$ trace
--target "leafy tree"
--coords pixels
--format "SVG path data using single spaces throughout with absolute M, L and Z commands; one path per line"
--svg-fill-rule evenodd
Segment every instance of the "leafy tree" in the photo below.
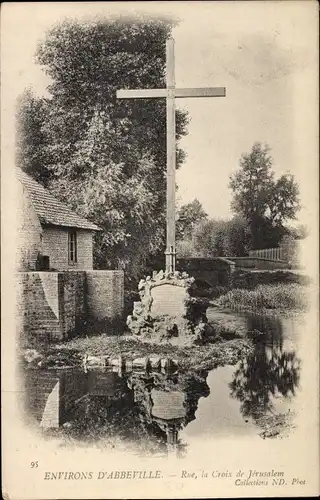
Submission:
M 209 221 L 204 221 L 197 226 L 194 232 L 193 239 L 194 247 L 196 251 L 203 257 L 211 257 L 222 256 L 224 255 L 223 244 L 223 235 L 225 227 L 225 222 L 223 221 L 212 219 L 207 220 Z
M 236 214 L 240 214 L 247 219 L 250 227 L 252 248 L 264 248 L 277 245 L 286 232 L 285 222 L 296 218 L 296 213 L 300 207 L 298 198 L 299 192 L 298 186 L 292 175 L 286 174 L 276 179 L 272 169 L 273 161 L 269 153 L 270 149 L 267 145 L 263 147 L 260 143 L 255 143 L 250 153 L 242 156 L 240 162 L 240 168 L 230 177 L 230 186 L 234 193 L 232 208 Z
M 133 19 L 116 18 L 111 20 L 77 21 L 66 21 L 52 28 L 38 47 L 36 58 L 52 81 L 48 88 L 51 98 L 36 101 L 42 112 L 36 114 L 36 123 L 40 122 L 40 137 L 36 144 L 24 125 L 25 112 L 31 105 L 24 105 L 20 125 L 22 139 L 18 153 L 22 166 L 43 183 L 42 169 L 44 161 L 49 174 L 46 178 L 50 189 L 78 212 L 100 224 L 104 232 L 96 237 L 95 262 L 98 267 L 122 266 L 133 276 L 138 277 L 147 255 L 155 253 L 163 246 L 165 223 L 166 177 L 166 106 L 163 99 L 116 100 L 116 90 L 122 88 L 152 88 L 165 86 L 165 44 L 174 24 L 169 20 Z M 186 133 L 187 116 L 184 112 L 176 111 L 176 134 L 177 140 Z M 177 169 L 184 160 L 183 151 L 177 148 Z M 32 148 L 25 148 L 26 142 Z
M 45 102 L 36 97 L 31 88 L 27 88 L 18 99 L 16 109 L 17 124 L 16 133 L 16 164 L 34 177 L 38 181 L 45 185 L 47 184 L 49 173 L 46 167 L 46 158 L 45 154 L 46 142 L 46 137 L 43 128 L 46 118 Z
M 248 230 L 246 220 L 239 216 L 229 220 L 220 220 L 210 219 L 199 224 L 194 231 L 192 240 L 195 254 L 204 257 L 221 257 L 242 256 L 247 254 L 248 238 Z
M 225 228 L 224 245 L 225 256 L 244 256 L 248 254 L 250 237 L 248 225 L 246 220 L 241 216 L 237 215 L 230 220 L 226 222 Z
M 306 225 L 302 224 L 300 224 L 296 227 L 292 227 L 288 228 L 289 233 L 294 239 L 298 240 L 302 240 L 308 237 L 309 233 L 309 229 Z
M 111 162 L 103 147 L 105 131 L 101 118 L 97 115 L 93 120 L 86 137 L 79 146 L 78 150 L 72 158 L 70 167 L 79 172 L 72 181 L 72 189 L 70 189 L 69 175 L 61 176 L 51 181 L 51 187 L 55 192 L 59 192 L 59 197 L 88 218 L 94 220 L 103 229 L 102 233 L 96 235 L 95 265 L 104 267 L 120 265 L 125 268 L 130 266 L 131 274 L 139 274 L 140 267 L 144 265 L 148 252 L 156 250 L 163 240 L 163 229 L 154 225 L 154 215 L 150 207 L 153 203 L 157 203 L 157 194 L 151 191 L 148 184 L 148 176 L 151 172 L 156 170 L 156 165 L 147 155 L 137 161 L 137 171 L 135 176 L 127 177 L 124 164 Z M 67 163 L 64 168 L 69 169 Z
M 190 238 L 195 227 L 198 223 L 202 221 L 207 219 L 207 215 L 198 199 L 195 198 L 192 202 L 186 204 L 181 206 L 180 210 L 178 211 L 176 227 L 176 236 L 177 240 L 181 239 Z
M 190 238 L 191 239 L 186 239 L 178 240 L 176 246 L 176 253 L 178 258 L 185 258 L 202 257 L 201 253 L 195 250 L 194 241 Z

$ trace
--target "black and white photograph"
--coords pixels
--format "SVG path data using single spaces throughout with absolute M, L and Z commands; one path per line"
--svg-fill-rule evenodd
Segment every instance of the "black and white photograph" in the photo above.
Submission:
M 3 492 L 11 500 L 66 498 L 193 498 L 311 496 L 319 494 L 319 448 L 318 208 L 318 4 L 314 1 L 269 1 L 263 2 L 118 2 L 4 3 L 1 22 L 2 238 L 2 422 Z

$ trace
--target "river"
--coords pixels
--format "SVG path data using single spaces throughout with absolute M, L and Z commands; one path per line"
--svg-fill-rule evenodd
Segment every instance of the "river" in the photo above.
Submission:
M 299 318 L 289 318 L 254 315 L 229 311 L 216 311 L 220 321 L 233 325 L 241 335 L 251 335 L 254 343 L 254 351 L 234 366 L 229 365 L 208 371 L 175 373 L 157 372 L 152 373 L 107 371 L 71 369 L 47 370 L 26 369 L 24 373 L 25 389 L 25 408 L 34 425 L 41 428 L 45 434 L 57 437 L 66 444 L 95 443 L 96 447 L 120 446 L 135 453 L 165 455 L 173 451 L 182 458 L 193 449 L 197 440 L 209 437 L 238 436 L 269 438 L 286 436 L 294 423 L 295 397 L 299 389 L 300 365 L 298 342 L 300 322 Z

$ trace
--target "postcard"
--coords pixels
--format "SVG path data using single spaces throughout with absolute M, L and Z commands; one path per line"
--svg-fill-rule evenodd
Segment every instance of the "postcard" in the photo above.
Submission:
M 1 81 L 2 387 L 2 491 L 8 500 L 299 497 L 319 495 L 318 157 L 318 5 L 315 1 L 192 2 L 3 2 L 1 22 Z

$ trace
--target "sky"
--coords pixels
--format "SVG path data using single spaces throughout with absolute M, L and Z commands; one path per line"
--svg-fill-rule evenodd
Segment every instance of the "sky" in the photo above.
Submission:
M 189 2 L 103 3 L 5 3 L 2 12 L 2 61 L 3 71 L 2 94 L 6 96 L 4 110 L 8 115 L 8 127 L 13 127 L 13 121 L 9 123 L 16 97 L 30 84 L 39 95 L 44 95 L 48 80 L 33 60 L 37 44 L 44 36 L 46 30 L 66 17 L 79 18 L 114 14 L 116 12 L 149 12 L 153 15 L 172 15 L 179 18 L 180 22 L 173 32 L 175 43 L 175 74 L 177 87 L 226 86 L 226 98 L 177 99 L 177 106 L 189 112 L 188 135 L 179 142 L 187 155 L 186 161 L 177 174 L 179 204 L 198 198 L 211 218 L 228 218 L 232 216 L 230 209 L 231 192 L 228 186 L 230 175 L 237 169 L 241 155 L 250 151 L 255 141 L 270 145 L 276 175 L 291 172 L 300 184 L 302 207 L 298 222 L 308 223 L 314 215 L 314 203 L 317 197 L 318 148 L 317 143 L 317 86 L 318 66 L 317 43 L 317 1 L 229 2 Z

